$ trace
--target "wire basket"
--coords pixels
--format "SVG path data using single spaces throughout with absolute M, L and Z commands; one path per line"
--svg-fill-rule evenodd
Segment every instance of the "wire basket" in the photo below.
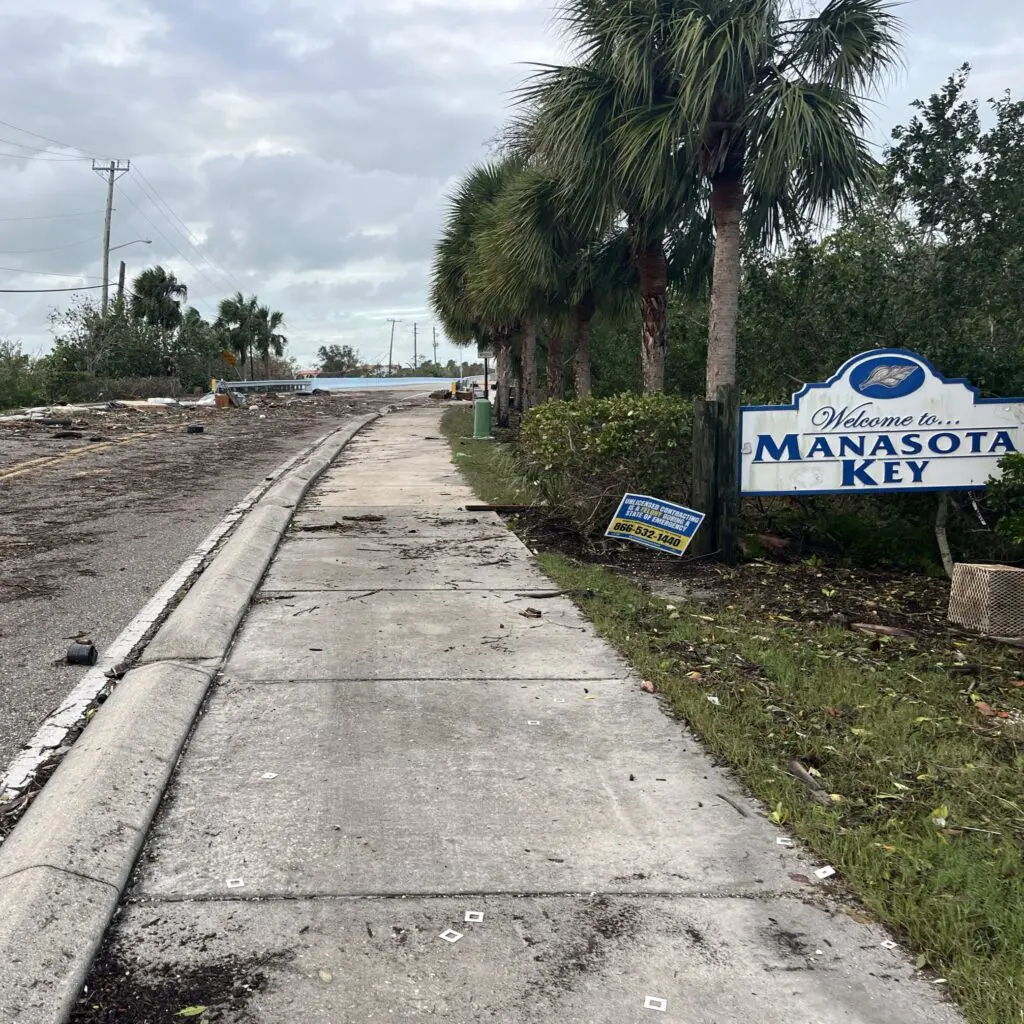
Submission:
M 1024 570 L 1005 566 L 956 563 L 953 570 L 948 616 L 950 622 L 981 634 L 1011 638 L 1024 638 Z

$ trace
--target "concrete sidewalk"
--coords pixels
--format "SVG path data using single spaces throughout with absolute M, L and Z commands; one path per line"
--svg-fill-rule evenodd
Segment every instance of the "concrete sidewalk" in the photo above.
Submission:
M 122 986 L 174 1013 L 190 1004 L 232 1007 L 223 1020 L 333 1024 L 427 1020 L 617 1024 L 658 1018 L 696 1024 L 950 1024 L 961 1019 L 879 930 L 833 908 L 811 865 L 781 845 L 763 813 L 659 706 L 568 600 L 516 596 L 552 588 L 518 540 L 494 517 L 464 512 L 472 493 L 460 482 L 439 431 L 437 409 L 421 409 L 384 418 L 356 438 L 299 509 L 190 741 L 94 978 L 102 990 L 119 971 Z M 540 619 L 520 615 L 530 605 L 543 611 Z

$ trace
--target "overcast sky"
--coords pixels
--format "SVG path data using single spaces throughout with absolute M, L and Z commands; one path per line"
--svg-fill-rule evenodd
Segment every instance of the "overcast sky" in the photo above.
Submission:
M 386 358 L 389 317 L 397 317 L 396 359 L 412 360 L 412 323 L 429 341 L 428 279 L 432 245 L 444 213 L 444 194 L 464 171 L 483 156 L 529 63 L 559 58 L 551 0 L 37 0 L 21 4 L 7 1 L 0 19 L 0 133 L 0 289 L 99 284 L 104 186 L 87 161 L 17 128 L 67 143 L 99 156 L 131 159 L 133 170 L 118 183 L 112 245 L 148 237 L 153 245 L 132 245 L 112 255 L 112 274 L 123 257 L 130 276 L 159 261 L 188 283 L 191 301 L 209 316 L 222 296 L 240 289 L 285 312 L 292 354 L 308 365 L 320 343 L 351 343 L 368 359 Z M 918 0 L 902 7 L 906 28 L 905 70 L 891 83 L 877 109 L 878 139 L 908 116 L 908 100 L 931 93 L 964 60 L 973 64 L 972 91 L 983 98 L 1008 88 L 1024 95 L 1024 12 L 1019 0 Z M 68 296 L 0 294 L 0 336 L 20 339 L 33 354 L 49 347 L 47 311 Z M 458 350 L 441 340 L 442 361 Z

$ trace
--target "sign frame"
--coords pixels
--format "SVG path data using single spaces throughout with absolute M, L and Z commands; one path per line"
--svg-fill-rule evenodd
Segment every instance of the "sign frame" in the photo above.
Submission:
M 966 378 L 947 378 L 939 372 L 927 357 L 904 348 L 879 348 L 862 352 L 848 359 L 827 381 L 808 383 L 792 395 L 791 403 L 778 405 L 750 405 L 741 407 L 738 446 L 738 485 L 742 496 L 845 495 L 879 495 L 887 493 L 930 493 L 948 491 L 976 491 L 984 489 L 985 483 L 914 485 L 910 481 L 890 482 L 881 481 L 871 486 L 812 487 L 794 486 L 783 488 L 744 487 L 744 477 L 750 460 L 746 425 L 748 413 L 800 413 L 802 400 L 812 393 L 831 390 L 854 373 L 860 363 L 890 358 L 905 365 L 914 362 L 924 371 L 924 379 L 906 394 L 912 394 L 931 383 L 942 386 L 959 387 L 971 398 L 970 408 L 1024 406 L 1024 397 L 983 397 L 979 389 Z M 934 428 L 915 426 L 902 427 L 896 426 L 875 433 L 956 433 L 958 429 L 965 434 L 971 428 L 956 421 Z M 1024 452 L 1024 407 L 1014 424 L 1000 424 L 987 429 L 1017 432 L 1015 447 L 1001 454 Z M 816 460 L 802 458 L 798 460 L 774 459 L 777 464 L 811 464 Z M 818 432 L 800 434 L 795 415 L 788 431 L 807 436 L 819 436 Z M 978 452 L 978 458 L 993 458 L 993 470 L 998 474 L 995 456 Z M 923 458 L 940 460 L 951 453 L 940 452 Z M 904 383 L 898 383 L 889 387 L 898 392 Z M 851 428 L 846 435 L 857 435 L 857 428 Z M 870 386 L 870 379 L 861 383 L 860 388 Z M 837 438 L 843 436 L 840 430 L 831 435 Z M 884 398 L 904 397 L 898 393 Z M 781 447 L 773 443 L 776 452 Z M 941 426 L 950 427 L 945 432 Z
M 635 543 L 648 548 L 678 557 L 683 556 L 706 517 L 705 513 L 659 498 L 627 492 L 621 500 L 604 534 L 608 538 Z M 674 516 L 687 519 L 685 526 L 693 525 L 690 533 L 670 524 L 659 524 L 659 510 L 670 513 Z M 631 530 L 635 523 L 666 538 L 675 537 L 681 542 L 677 546 L 652 537 L 635 535 Z M 638 503 L 651 509 L 642 515 L 625 514 L 630 503 Z M 620 521 L 632 527 L 629 531 L 614 532 L 614 525 Z

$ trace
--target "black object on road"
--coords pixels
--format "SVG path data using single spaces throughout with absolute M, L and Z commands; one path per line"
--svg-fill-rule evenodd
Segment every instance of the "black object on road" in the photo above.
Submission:
M 74 643 L 69 646 L 67 653 L 67 664 L 86 665 L 91 666 L 96 664 L 98 657 L 98 653 L 96 647 L 90 643 Z
M 204 433 L 204 426 L 200 425 L 188 425 L 186 428 L 186 434 L 200 434 Z

